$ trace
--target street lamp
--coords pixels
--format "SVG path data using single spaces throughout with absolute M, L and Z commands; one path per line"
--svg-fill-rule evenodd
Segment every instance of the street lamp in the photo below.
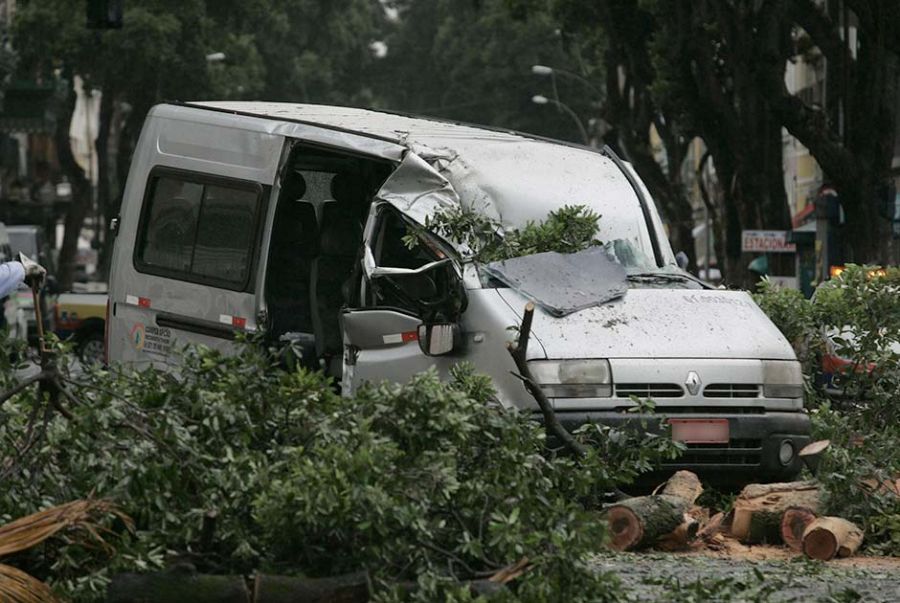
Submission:
M 558 94 L 556 94 L 556 87 L 555 78 L 557 74 L 579 81 L 581 83 L 593 92 L 599 99 L 603 97 L 602 92 L 585 78 L 573 72 L 567 70 L 536 64 L 531 67 L 532 74 L 540 76 L 550 76 L 553 84 L 555 95 L 558 101 Z
M 212 52 L 214 53 L 207 54 L 205 58 L 207 62 L 212 63 L 220 62 L 225 60 L 226 56 L 224 52 Z
M 575 112 L 569 107 L 560 101 L 554 99 L 550 99 L 542 95 L 534 95 L 532 98 L 532 102 L 539 105 L 546 105 L 552 103 L 560 110 L 566 112 L 573 120 L 576 124 L 582 137 L 584 144 L 590 146 L 590 139 L 584 126 L 581 120 Z

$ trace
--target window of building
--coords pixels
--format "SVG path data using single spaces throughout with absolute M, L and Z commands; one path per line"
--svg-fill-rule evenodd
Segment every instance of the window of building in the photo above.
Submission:
M 138 271 L 237 290 L 243 290 L 248 283 L 252 262 L 252 252 L 257 226 L 261 188 L 254 184 L 239 182 L 211 181 L 202 177 L 166 174 L 152 177 L 140 229 L 135 261 Z

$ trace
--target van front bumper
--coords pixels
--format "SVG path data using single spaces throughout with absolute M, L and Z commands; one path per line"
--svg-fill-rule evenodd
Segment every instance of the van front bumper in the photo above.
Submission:
M 679 458 L 664 463 L 659 471 L 670 473 L 682 469 L 693 471 L 706 480 L 717 484 L 787 481 L 796 477 L 804 466 L 797 453 L 810 441 L 811 425 L 809 417 L 805 412 L 762 411 L 757 414 L 699 413 L 685 414 L 681 413 L 627 414 L 615 411 L 557 411 L 556 415 L 564 427 L 571 432 L 588 423 L 599 423 L 622 429 L 634 430 L 644 433 L 661 433 L 668 419 L 728 419 L 730 442 L 718 444 L 686 444 L 687 448 Z M 779 450 L 788 441 L 793 449 L 793 456 L 786 465 L 779 460 Z

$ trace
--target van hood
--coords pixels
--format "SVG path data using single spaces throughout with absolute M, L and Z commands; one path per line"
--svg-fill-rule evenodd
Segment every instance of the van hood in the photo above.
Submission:
M 581 358 L 645 358 L 772 359 L 795 360 L 795 354 L 787 340 L 745 291 L 664 289 L 635 289 L 629 290 L 625 296 L 605 304 L 584 309 L 562 317 L 554 317 L 537 307 L 531 332 L 551 359 Z M 498 289 L 499 294 L 520 317 L 528 300 L 512 289 Z

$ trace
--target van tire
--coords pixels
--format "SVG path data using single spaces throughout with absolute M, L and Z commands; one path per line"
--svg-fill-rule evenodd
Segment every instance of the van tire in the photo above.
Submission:
M 103 331 L 91 330 L 79 338 L 76 348 L 77 355 L 83 364 L 90 365 L 104 364 L 105 360 L 105 343 Z

